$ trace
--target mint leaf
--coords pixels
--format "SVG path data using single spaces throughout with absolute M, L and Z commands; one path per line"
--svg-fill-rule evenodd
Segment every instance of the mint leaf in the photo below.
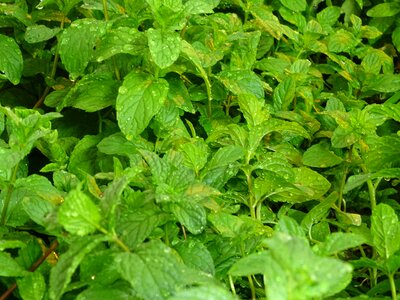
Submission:
M 376 206 L 372 213 L 371 220 L 371 230 L 374 246 L 378 253 L 382 258 L 386 260 L 390 258 L 394 253 L 400 249 L 400 224 L 397 216 L 394 210 L 388 205 L 383 203 Z
M 45 280 L 43 276 L 40 272 L 32 272 L 17 281 L 18 286 L 18 290 L 23 300 L 42 300 L 46 290 L 46 285 Z
M 76 80 L 79 76 L 83 75 L 86 68 L 93 55 L 93 51 L 97 38 L 98 38 L 105 33 L 105 23 L 102 21 L 94 19 L 80 19 L 72 23 L 70 27 L 64 30 L 61 36 L 60 47 L 60 57 L 72 80 Z
M 147 48 L 147 42 L 146 37 L 144 33 L 132 28 L 122 26 L 117 28 L 109 30 L 102 37 L 99 45 L 96 45 L 96 48 L 94 52 L 94 56 L 99 63 L 106 60 L 115 55 L 123 53 L 134 55 L 142 54 Z
M 148 300 L 164 299 L 177 291 L 183 285 L 184 265 L 180 262 L 175 252 L 170 248 L 158 241 L 153 241 L 148 243 L 143 244 L 136 249 L 135 253 L 121 253 L 117 255 L 115 261 L 122 277 L 130 283 L 132 287 L 137 293 L 139 297 Z
M 18 276 L 23 276 L 28 274 L 28 272 L 21 267 L 11 256 L 11 255 L 5 252 L 0 252 L 0 275 L 3 276 L 7 277 Z
M 34 25 L 32 26 L 28 26 L 26 29 L 25 36 L 25 40 L 29 43 L 37 43 L 41 42 L 46 41 L 52 38 L 59 32 L 58 28 L 53 29 L 48 27 L 44 25 Z
M 288 0 L 280 0 L 280 1 L 282 4 L 283 5 L 289 9 L 294 11 L 297 12 L 302 12 L 302 11 L 306 10 L 307 4 L 308 3 L 304 0 L 292 0 L 294 1 Z
M 1 34 L 0 35 L 0 79 L 3 73 L 5 78 L 15 85 L 19 84 L 22 73 L 23 67 L 23 60 L 21 51 L 14 39 Z
M 116 106 L 118 123 L 122 131 L 129 140 L 141 133 L 146 128 L 153 117 L 160 109 L 167 96 L 168 90 L 168 83 L 163 79 L 154 80 L 150 75 L 132 72 L 125 77 L 123 84 L 120 88 L 116 102 Z
M 303 156 L 302 162 L 307 166 L 321 168 L 325 168 L 334 166 L 339 164 L 342 162 L 342 158 L 339 157 L 327 148 L 327 146 L 321 143 L 312 146 L 306 150 Z
M 209 274 L 214 275 L 215 271 L 214 262 L 210 252 L 207 248 L 203 243 L 196 239 L 190 239 L 181 242 L 174 247 L 182 258 L 185 264 L 191 268 L 200 270 Z
M 400 6 L 398 3 L 394 2 L 395 3 L 381 3 L 376 5 L 367 11 L 367 16 L 372 17 L 387 17 L 394 16 L 398 13 L 400 12 Z
M 224 289 L 218 286 L 207 286 L 193 287 L 183 291 L 180 291 L 168 299 L 171 300 L 184 300 L 188 299 L 195 300 L 200 300 L 204 299 L 213 300 L 233 300 L 237 298 L 235 297 Z
M 76 238 L 72 240 L 69 248 L 63 255 L 57 263 L 55 267 L 52 268 L 50 275 L 49 289 L 48 293 L 51 300 L 60 300 L 68 286 L 71 281 L 72 276 L 79 265 L 86 255 L 89 253 L 102 242 L 107 239 L 103 236 L 93 235 L 95 236 L 87 236 L 84 238 Z
M 204 208 L 201 204 L 193 202 L 188 199 L 182 199 L 184 200 L 171 204 L 171 210 L 181 224 L 185 226 L 190 232 L 194 234 L 198 234 L 202 232 L 205 228 L 206 224 L 206 212 Z
M 61 206 L 58 212 L 58 220 L 60 224 L 64 226 L 66 230 L 73 234 L 83 236 L 94 232 L 100 228 L 101 215 L 97 207 L 87 195 L 80 190 L 76 189 L 70 192 L 66 197 L 64 202 Z
M 280 83 L 279 84 L 274 91 L 274 96 L 273 94 L 274 102 L 274 107 L 278 110 L 287 110 L 289 106 L 294 99 L 296 90 L 296 82 L 292 77 L 288 77 Z
M 147 32 L 149 48 L 152 57 L 154 61 L 160 68 L 164 68 L 168 67 L 174 63 L 179 56 L 180 52 L 181 44 L 181 40 L 178 33 L 171 31 L 164 31 L 160 29 L 149 29 Z
M 130 248 L 134 248 L 142 243 L 145 239 L 149 237 L 153 230 L 160 224 L 163 219 L 163 215 L 160 211 L 147 209 L 143 211 L 143 212 L 139 210 L 135 211 L 124 211 L 119 217 L 116 221 L 117 228 L 117 232 L 120 234 L 121 238 L 126 244 Z
M 218 74 L 218 78 L 226 87 L 229 90 L 235 95 L 246 94 L 252 94 L 259 98 L 264 98 L 264 90 L 260 79 L 254 72 L 246 70 L 236 71 L 231 71 L 223 71 Z

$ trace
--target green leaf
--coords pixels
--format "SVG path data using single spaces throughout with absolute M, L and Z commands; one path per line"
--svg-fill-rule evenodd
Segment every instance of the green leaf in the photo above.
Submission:
M 400 162 L 400 157 L 398 154 L 398 150 L 400 146 L 400 138 L 397 136 L 384 136 L 380 137 L 372 137 L 367 139 L 366 141 L 370 149 L 365 155 L 365 160 L 366 164 L 370 170 L 377 171 L 381 170 L 383 168 L 387 168 L 393 166 L 398 166 Z
M 341 12 L 341 11 L 340 7 L 336 6 L 329 6 L 317 13 L 317 19 L 320 24 L 324 26 L 333 26 L 337 21 L 340 16 Z
M 25 155 L 22 151 L 18 151 L 11 149 L 6 149 L 1 147 L 0 150 L 0 169 L 2 173 L 12 169 L 14 167 L 23 159 Z
M 179 254 L 182 258 L 185 264 L 186 265 L 194 269 L 202 271 L 211 275 L 215 275 L 215 270 L 214 263 L 213 259 L 209 251 L 205 245 L 197 239 L 189 238 L 189 239 L 181 242 L 177 244 L 174 248 Z
M 310 299 L 317 297 L 333 295 L 342 290 L 350 283 L 352 276 L 352 266 L 337 259 L 316 256 L 312 251 L 305 239 L 292 237 L 282 234 L 275 236 L 267 242 L 273 258 L 280 266 L 281 270 L 288 275 L 285 281 L 279 282 L 280 272 L 276 273 L 274 271 L 266 273 L 267 285 L 269 281 L 275 285 L 280 285 L 282 290 L 286 290 L 289 294 L 295 294 L 301 296 L 297 299 Z M 272 299 L 279 299 L 269 293 L 268 296 Z M 296 259 L 301 252 L 302 260 Z
M 185 166 L 194 170 L 195 174 L 199 174 L 199 172 L 207 163 L 210 150 L 205 142 L 201 139 L 197 139 L 192 142 L 186 143 L 181 145 L 180 148 L 185 158 L 184 162 Z
M 97 149 L 96 145 L 100 142 L 101 138 L 100 136 L 95 136 L 87 135 L 81 139 L 75 147 L 70 156 L 70 161 L 68 166 L 68 170 L 72 173 L 79 175 L 82 175 L 82 172 L 91 174 L 95 174 L 97 169 L 96 166 L 97 153 Z
M 336 192 L 332 192 L 332 193 L 311 209 L 302 220 L 301 222 L 301 226 L 309 232 L 314 224 L 318 223 L 327 216 L 334 203 L 337 201 L 338 197 L 338 193 Z
M 274 132 L 274 131 L 280 133 L 284 136 L 298 136 L 303 137 L 309 139 L 311 138 L 310 135 L 303 126 L 296 122 L 291 122 L 279 119 L 273 118 L 271 118 L 261 126 L 265 127 L 264 128 L 264 135 Z
M 265 277 L 267 288 L 267 295 L 269 299 L 280 300 L 289 299 L 291 295 L 296 295 L 296 299 L 306 300 L 315 297 L 325 297 L 333 295 L 342 290 L 351 282 L 352 266 L 337 259 L 321 257 L 316 255 L 312 252 L 305 239 L 280 233 L 275 235 L 273 238 L 266 241 L 270 250 L 252 254 L 241 259 L 233 265 L 229 272 L 231 275 L 242 276 L 262 273 Z M 297 258 L 301 256 L 301 261 Z
M 285 215 L 283 215 L 283 216 L 279 218 L 279 222 L 278 223 L 274 229 L 277 232 L 279 232 L 287 234 L 291 236 L 296 236 L 300 238 L 304 238 L 306 232 L 305 231 L 299 224 L 297 221 L 290 217 Z
M 121 253 L 116 255 L 115 261 L 122 277 L 130 283 L 132 287 L 137 293 L 138 296 L 146 300 L 160 300 L 165 299 L 184 285 L 183 270 L 185 269 L 178 256 L 169 247 L 158 241 L 153 241 L 139 246 L 134 253 Z
M 370 180 L 377 178 L 388 178 L 386 179 L 395 178 L 400 178 L 400 169 L 398 168 L 390 168 L 388 169 L 384 169 L 374 173 L 365 174 L 353 175 L 349 177 L 344 187 L 343 192 L 346 193 Z
M 170 207 L 173 213 L 180 223 L 187 228 L 190 232 L 194 234 L 198 234 L 202 232 L 205 228 L 207 220 L 206 217 L 206 212 L 204 208 L 201 204 L 193 202 L 188 199 L 183 199 L 183 201 L 172 203 Z
M 392 40 L 393 44 L 399 52 L 400 46 L 400 26 L 397 26 L 395 30 L 392 33 Z
M 219 73 L 217 78 L 226 86 L 226 88 L 236 95 L 245 94 L 252 94 L 256 97 L 260 99 L 264 97 L 264 91 L 262 83 L 260 79 L 254 72 L 249 70 L 231 71 L 223 71 Z
M 154 80 L 151 76 L 133 71 L 125 77 L 123 84 L 120 88 L 116 102 L 116 106 L 118 123 L 122 131 L 129 140 L 138 135 L 146 128 L 153 117 L 160 109 L 167 96 L 168 90 L 168 82 L 163 79 Z
M 238 98 L 238 103 L 241 110 L 246 120 L 248 127 L 252 128 L 261 124 L 268 119 L 270 115 L 266 109 L 264 109 L 264 100 L 257 99 L 254 95 L 250 94 L 241 94 Z
M 138 136 L 129 141 L 125 137 L 121 132 L 117 132 L 119 133 L 112 134 L 104 138 L 97 146 L 98 150 L 103 153 L 110 155 L 123 155 L 129 157 L 138 153 L 138 149 L 146 150 L 150 151 L 154 149 L 154 146 L 148 141 L 142 137 Z
M 174 31 L 167 31 L 159 29 L 154 29 L 150 28 L 147 32 L 148 42 L 150 52 L 153 59 L 156 64 L 161 68 L 166 68 L 172 65 L 176 61 L 179 56 L 181 49 L 181 41 L 180 37 L 178 33 Z
M 256 274 L 265 274 L 270 267 L 272 271 L 276 267 L 276 263 L 271 256 L 269 252 L 265 251 L 261 251 L 263 252 L 254 253 L 244 257 L 237 261 L 229 270 L 229 274 L 233 276 L 246 276 Z
M 396 212 L 389 205 L 381 203 L 374 208 L 371 218 L 371 231 L 373 239 L 374 247 L 380 256 L 381 257 L 386 260 L 391 257 L 394 253 L 400 249 L 400 224 Z
M 61 36 L 61 40 L 59 46 L 59 50 L 61 59 L 72 80 L 76 80 L 79 76 L 83 75 L 86 68 L 93 55 L 94 47 L 98 38 L 105 33 L 105 23 L 106 22 L 94 19 L 76 19 L 68 28 L 64 30 Z
M 76 300 L 83 300 L 104 299 L 111 299 L 126 300 L 133 299 L 132 296 L 129 292 L 122 289 L 116 288 L 105 287 L 101 287 L 95 286 L 97 287 L 92 287 L 85 290 L 76 297 Z
M 33 25 L 27 27 L 25 33 L 25 40 L 29 43 L 37 43 L 41 42 L 46 41 L 54 37 L 60 30 L 59 28 L 50 28 L 44 25 Z
M 221 186 L 228 180 L 236 174 L 237 169 L 234 164 L 235 162 L 243 157 L 243 152 L 242 148 L 238 146 L 230 145 L 218 149 L 218 150 L 212 157 L 208 162 L 205 167 L 201 172 L 201 177 L 203 182 L 217 188 L 217 187 Z
M 23 59 L 21 51 L 18 45 L 13 38 L 0 34 L 0 77 L 3 73 L 7 79 L 16 86 L 20 81 L 21 77 L 23 68 Z
M 395 2 L 389 2 L 387 3 L 381 3 L 376 5 L 367 11 L 367 16 L 380 18 L 381 17 L 389 17 L 394 16 L 400 12 L 400 7 L 399 3 Z
M 194 14 L 208 14 L 213 13 L 213 9 L 219 4 L 220 0 L 188 0 L 184 5 L 185 13 L 193 15 Z
M 291 104 L 295 97 L 296 87 L 296 82 L 291 76 L 289 77 L 288 77 L 277 86 L 274 91 L 273 97 L 274 103 L 274 107 L 278 110 L 287 110 L 290 104 Z
M 45 280 L 43 276 L 40 272 L 36 271 L 37 272 L 31 272 L 27 275 L 22 278 L 17 280 L 18 290 L 23 300 L 41 300 L 44 296 L 46 289 L 46 285 Z
M 257 55 L 257 49 L 260 41 L 261 33 L 260 31 L 254 31 L 256 32 L 237 33 L 231 36 L 231 40 L 235 43 L 231 49 L 230 64 L 230 70 L 251 70 L 256 61 Z
M 115 104 L 116 96 L 118 90 L 119 84 L 116 80 L 113 79 L 111 73 L 99 73 L 95 74 L 84 75 L 81 80 L 77 82 L 77 83 L 69 93 L 62 103 L 57 106 L 57 110 L 61 110 L 64 106 L 71 106 L 89 112 L 94 112 Z
M 343 52 L 347 52 L 354 48 L 359 42 L 354 36 L 352 33 L 343 29 L 340 29 L 337 31 L 329 37 L 328 47 L 329 51 L 336 53 Z
M 304 167 L 299 168 L 295 169 L 295 185 L 309 195 L 310 199 L 318 199 L 324 195 L 328 191 L 331 186 L 330 182 L 323 176 L 316 172 L 308 168 Z
M 83 238 L 76 238 L 72 240 L 69 248 L 60 258 L 55 266 L 51 269 L 49 285 L 49 298 L 52 300 L 59 300 L 62 296 L 66 290 L 70 282 L 75 271 L 86 255 L 90 253 L 94 249 L 99 246 L 100 243 L 106 240 L 106 237 L 97 235 L 92 236 L 87 236 Z
M 275 201 L 282 201 L 291 203 L 302 202 L 314 199 L 319 199 L 328 191 L 331 186 L 330 182 L 323 176 L 316 172 L 306 167 L 302 167 L 298 168 L 293 169 L 295 177 L 294 182 L 291 183 L 295 186 L 293 188 L 287 189 L 280 193 L 271 195 L 271 199 Z
M 145 239 L 149 237 L 153 230 L 158 226 L 161 221 L 163 217 L 159 211 L 153 209 L 149 209 L 144 210 L 130 211 L 128 210 L 123 212 L 119 217 L 116 222 L 116 228 L 117 232 L 121 238 L 129 248 L 133 248 L 141 244 Z
M 126 54 L 137 55 L 141 54 L 147 50 L 148 44 L 146 37 L 144 33 L 132 28 L 119 26 L 121 27 L 109 30 L 102 38 L 99 44 L 100 45 L 96 45 L 96 49 L 94 53 L 94 57 L 96 58 L 97 62 L 101 62 L 117 54 L 126 53 Z
M 97 249 L 85 257 L 80 264 L 79 269 L 79 278 L 81 282 L 88 282 L 91 286 L 102 287 L 110 287 L 114 282 L 120 278 L 115 261 L 115 249 Z
M 0 276 L 10 277 L 19 276 L 23 276 L 28 274 L 28 271 L 24 270 L 11 256 L 11 255 L 5 252 L 0 252 Z
M 359 246 L 368 241 L 361 235 L 354 233 L 334 232 L 327 237 L 326 241 L 321 244 L 317 244 L 314 250 L 316 250 L 318 254 L 325 256 L 336 255 L 340 252 L 349 249 Z
M 98 208 L 86 194 L 80 190 L 76 189 L 71 191 L 66 197 L 64 202 L 61 206 L 58 212 L 58 220 L 60 224 L 64 226 L 66 230 L 75 235 L 83 236 L 94 232 L 101 227 L 100 226 L 101 216 Z
M 373 76 L 371 76 L 366 79 L 363 83 L 362 91 L 375 91 L 385 93 L 396 92 L 400 90 L 400 75 L 398 74 L 376 74 Z
M 327 148 L 327 145 L 320 143 L 309 147 L 303 155 L 302 161 L 304 165 L 312 167 L 323 168 L 331 167 L 340 164 L 343 160 Z
M 280 0 L 281 4 L 287 8 L 294 11 L 295 12 L 300 12 L 305 11 L 307 7 L 307 3 L 306 0 Z
M 212 300 L 234 300 L 238 299 L 229 292 L 221 287 L 212 285 L 208 285 L 206 286 L 192 287 L 178 292 L 167 300 L 205 300 L 203 299 Z

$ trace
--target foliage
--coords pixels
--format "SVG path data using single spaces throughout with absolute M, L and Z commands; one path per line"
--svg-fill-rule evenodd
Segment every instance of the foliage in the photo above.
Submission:
M 12 293 L 16 299 L 171 299 L 274 299 L 398 299 L 400 260 L 400 232 L 398 194 L 400 171 L 400 103 L 400 81 L 398 55 L 400 48 L 400 5 L 397 1 L 247 0 L 1 0 L 0 7 L 0 287 L 4 299 Z

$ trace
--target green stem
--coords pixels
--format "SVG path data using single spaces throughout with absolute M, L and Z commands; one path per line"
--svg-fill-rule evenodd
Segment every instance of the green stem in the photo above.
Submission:
M 115 76 L 118 81 L 122 80 L 121 79 L 120 73 L 115 60 L 115 58 L 114 56 L 111 58 L 114 70 Z M 109 21 L 109 17 L 107 4 L 107 0 L 103 0 L 102 2 L 103 8 L 104 17 L 106 22 L 108 22 Z
M 236 295 L 236 292 L 232 276 L 230 275 L 228 275 L 230 287 L 233 295 Z
M 344 171 L 341 180 L 339 190 L 338 208 L 340 210 L 341 210 L 341 206 L 343 197 L 343 192 L 347 177 L 348 169 L 347 165 L 344 169 Z
M 104 234 L 110 237 L 122 250 L 126 252 L 130 252 L 129 247 L 121 240 L 119 238 L 115 232 L 114 231 L 111 233 L 107 230 L 104 228 L 100 226 L 98 226 L 98 230 Z
M 253 180 L 252 182 L 251 172 L 250 172 L 246 169 L 244 170 L 246 177 L 249 193 L 249 197 L 248 204 L 250 211 L 251 217 L 255 219 L 256 219 L 256 214 L 255 210 L 256 204 L 253 202 L 255 202 L 253 186 Z
M 109 17 L 107 5 L 107 0 L 103 0 L 102 2 L 103 8 L 104 17 L 107 22 L 109 19 Z
M 369 193 L 370 202 L 371 210 L 375 210 L 374 209 L 376 206 L 376 195 L 374 186 L 372 182 L 373 181 L 369 179 L 367 182 L 368 189 Z
M 249 285 L 250 287 L 252 300 L 256 300 L 256 292 L 253 280 L 251 276 L 251 275 L 246 276 L 248 277 Z
M 0 223 L 1 225 L 5 225 L 6 221 L 8 207 L 11 199 L 12 193 L 14 189 L 14 184 L 16 180 L 17 176 L 18 169 L 19 167 L 19 163 L 17 163 L 13 170 L 12 176 L 11 177 L 11 181 L 8 187 L 6 198 L 5 198 L 2 210 Z
M 52 69 L 50 75 L 50 79 L 54 79 L 56 74 L 58 62 L 59 60 L 59 45 L 58 43 L 55 52 L 55 54 L 53 62 Z M 33 108 L 35 109 L 40 107 L 43 103 L 46 97 L 50 91 L 51 89 L 51 87 L 47 86 L 46 87 L 42 95 L 39 99 L 35 104 Z M 63 17 L 60 24 L 60 30 L 62 31 L 64 27 L 65 22 L 65 18 Z
M 392 273 L 388 274 L 388 275 L 390 286 L 392 298 L 392 300 L 397 300 L 397 294 L 396 287 L 394 279 L 394 275 L 395 274 Z

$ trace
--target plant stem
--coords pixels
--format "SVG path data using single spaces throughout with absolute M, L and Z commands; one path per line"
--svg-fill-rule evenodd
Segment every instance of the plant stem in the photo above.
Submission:
M 102 2 L 103 8 L 104 17 L 107 22 L 109 19 L 109 17 L 107 5 L 107 0 L 103 0 Z
M 256 293 L 254 283 L 252 278 L 251 275 L 246 276 L 248 277 L 248 279 L 250 287 L 252 300 L 256 300 Z
M 251 171 L 250 174 L 246 167 L 244 170 L 246 177 L 249 193 L 249 197 L 248 204 L 250 211 L 251 217 L 255 219 L 256 219 L 255 206 L 256 208 L 254 196 L 253 185 L 251 174 Z
M 233 294 L 234 295 L 236 295 L 236 292 L 232 276 L 230 275 L 228 275 L 230 287 Z
M 1 225 L 5 225 L 6 221 L 8 207 L 11 199 L 12 193 L 14 189 L 14 184 L 16 180 L 18 170 L 19 166 L 19 161 L 14 168 L 13 171 L 11 178 L 11 181 L 8 187 L 8 188 L 5 200 L 4 201 L 2 210 L 0 223 Z
M 111 58 L 114 70 L 114 73 L 117 80 L 120 81 L 121 79 L 120 73 L 115 60 L 115 58 L 114 56 Z M 107 0 L 103 0 L 102 2 L 104 17 L 106 22 L 110 21 L 109 20 L 109 17 L 107 4 Z
M 368 181 L 367 179 L 367 183 L 369 194 L 371 210 L 375 210 L 374 209 L 376 206 L 376 195 L 374 186 L 372 182 L 373 181 L 369 179 Z
M 57 44 L 54 57 L 52 68 L 50 75 L 50 79 L 54 79 L 54 78 L 56 74 L 58 61 L 59 61 L 59 44 Z M 47 86 L 46 87 L 42 95 L 39 99 L 35 104 L 33 108 L 35 109 L 40 107 L 43 103 L 46 97 L 50 91 L 51 89 L 51 87 Z M 62 31 L 64 27 L 65 19 L 64 17 L 63 17 L 60 24 L 60 30 Z
M 109 232 L 109 231 L 104 228 L 100 226 L 96 228 L 104 234 L 110 237 L 122 250 L 126 252 L 130 252 L 129 247 L 121 240 L 119 238 L 113 229 L 112 233 Z
M 348 171 L 348 167 L 346 166 L 344 169 L 341 180 L 339 190 L 339 194 L 338 205 L 337 205 L 339 210 L 341 210 L 341 206 L 343 197 L 343 192 L 346 181 Z
M 46 259 L 50 254 L 54 252 L 58 245 L 58 241 L 56 240 L 54 240 L 50 246 L 44 254 L 36 261 L 34 263 L 29 269 L 30 272 L 34 272 Z M 18 284 L 14 283 L 1 295 L 0 296 L 0 300 L 4 300 L 8 298 L 14 291 L 17 287 L 17 285 Z
M 395 274 L 392 273 L 388 274 L 388 275 L 390 286 L 392 298 L 392 300 L 397 300 L 397 294 L 396 287 L 394 279 L 394 275 Z

